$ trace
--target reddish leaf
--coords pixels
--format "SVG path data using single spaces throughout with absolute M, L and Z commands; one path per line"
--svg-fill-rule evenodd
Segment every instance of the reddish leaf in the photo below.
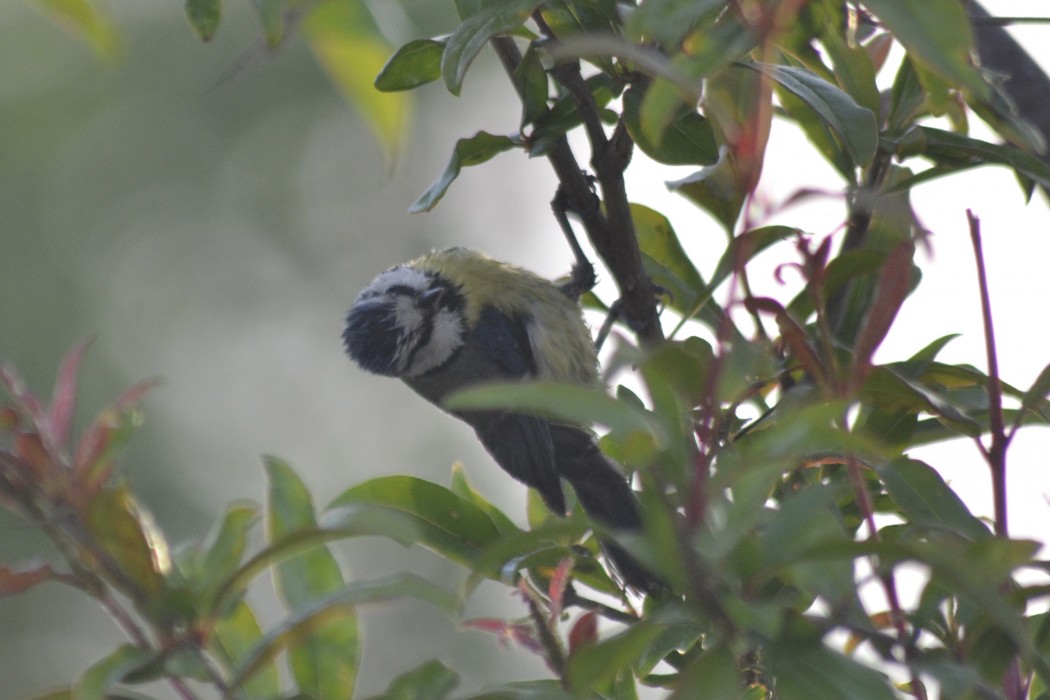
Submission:
M 568 636 L 570 655 L 574 653 L 579 649 L 587 645 L 592 644 L 597 641 L 597 637 L 598 615 L 593 611 L 589 611 L 582 615 L 574 624 Z
M 126 442 L 136 427 L 138 422 L 133 410 L 149 390 L 156 386 L 158 380 L 150 379 L 136 384 L 126 391 L 111 405 L 100 413 L 94 422 L 82 435 L 75 448 L 73 462 L 81 484 L 89 496 L 108 479 L 114 465 L 114 458 L 119 450 Z
M 462 626 L 476 629 L 495 634 L 503 644 L 515 643 L 536 654 L 544 655 L 544 649 L 534 635 L 532 626 L 525 623 L 513 623 L 493 618 L 479 618 L 463 621 Z
M 18 414 L 16 410 L 8 406 L 0 407 L 0 431 L 7 431 L 17 427 L 20 423 Z
M 899 245 L 890 252 L 882 268 L 875 296 L 863 326 L 860 330 L 855 346 L 854 385 L 859 387 L 870 371 L 872 356 L 887 334 L 909 291 L 914 244 L 909 241 Z
M 22 379 L 12 367 L 0 361 L 0 382 L 33 424 L 38 428 L 47 424 L 47 417 L 38 398 L 29 391 Z
M 54 578 L 56 573 L 48 564 L 41 564 L 29 568 L 19 569 L 14 569 L 4 566 L 0 566 L 0 597 L 18 594 L 36 585 Z
M 551 622 L 554 623 L 560 617 L 563 607 L 563 603 L 564 595 L 571 581 L 571 577 L 573 566 L 573 560 L 570 558 L 565 558 L 558 565 L 551 577 L 548 590 L 551 602 L 550 615 Z
M 14 435 L 14 446 L 15 452 L 22 465 L 27 465 L 31 470 L 31 474 L 25 474 L 27 480 L 39 483 L 45 483 L 52 472 L 52 460 L 45 447 L 39 434 L 17 431 Z
M 59 450 L 65 450 L 68 445 L 75 405 L 78 373 L 90 344 L 90 339 L 79 343 L 72 348 L 64 358 L 60 366 L 51 401 L 50 412 L 50 426 L 55 445 Z
M 818 385 L 824 385 L 826 377 L 822 363 L 816 353 L 810 346 L 804 330 L 788 313 L 780 303 L 773 299 L 765 297 L 752 297 L 746 300 L 745 305 L 751 313 L 764 312 L 773 315 L 783 338 L 788 347 L 809 374 L 813 376 Z

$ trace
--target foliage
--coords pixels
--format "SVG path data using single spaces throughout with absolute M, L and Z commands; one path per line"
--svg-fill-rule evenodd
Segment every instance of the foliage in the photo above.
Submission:
M 969 216 L 988 339 L 988 372 L 936 359 L 951 337 L 922 340 L 908 358 L 876 363 L 874 357 L 904 301 L 922 281 L 914 250 L 927 242 L 907 197 L 916 184 L 989 163 L 1012 168 L 1025 194 L 1050 185 L 1050 169 L 1033 155 L 1043 143 L 975 63 L 969 22 L 959 1 L 652 0 L 630 7 L 610 1 L 458 0 L 459 26 L 448 36 L 412 40 L 379 65 L 373 57 L 385 44 L 363 2 L 255 1 L 267 43 L 277 47 L 295 27 L 389 146 L 401 128 L 404 104 L 380 99 L 439 80 L 456 95 L 485 46 L 492 46 L 521 98 L 521 120 L 512 136 L 479 133 L 459 139 L 447 169 L 412 208 L 433 209 L 461 171 L 515 150 L 550 159 L 573 212 L 621 289 L 620 307 L 640 342 L 620 340 L 607 372 L 630 370 L 635 388 L 615 387 L 616 400 L 597 390 L 558 386 L 487 387 L 454 397 L 455 406 L 513 408 L 609 428 L 602 447 L 638 477 L 645 533 L 609 533 L 667 584 L 643 598 L 610 577 L 597 560 L 598 545 L 583 516 L 554 520 L 534 506 L 529 530 L 520 529 L 456 471 L 449 487 L 397 475 L 354 485 L 319 513 L 290 465 L 268 458 L 267 542 L 249 556 L 248 535 L 259 516 L 255 506 L 232 505 L 205 540 L 173 553 L 112 466 L 137 424 L 146 383 L 128 391 L 74 442 L 71 433 L 75 379 L 85 347 L 74 348 L 63 365 L 49 406 L 24 387 L 12 367 L 0 368 L 12 404 L 1 413 L 0 504 L 35 524 L 55 542 L 66 564 L 0 568 L 0 592 L 14 594 L 49 580 L 74 587 L 101 601 L 130 639 L 78 679 L 65 696 L 99 699 L 115 688 L 163 678 L 185 697 L 195 697 L 187 679 L 213 685 L 228 697 L 271 698 L 286 692 L 275 661 L 284 652 L 297 693 L 316 699 L 350 697 L 359 668 L 355 604 L 411 596 L 456 615 L 457 605 L 483 578 L 502 582 L 520 594 L 522 613 L 464 623 L 543 656 L 555 677 L 484 691 L 473 698 L 637 697 L 638 684 L 667 689 L 671 698 L 1046 698 L 1050 690 L 1047 614 L 1029 611 L 1047 597 L 1047 585 L 1020 582 L 1018 571 L 1050 569 L 1037 555 L 1039 544 L 1008 537 L 1005 453 L 1020 426 L 1050 421 L 1050 367 L 1026 390 L 999 378 L 977 218 Z M 793 227 L 756 224 L 751 206 L 773 118 L 793 120 L 841 177 L 846 216 L 840 245 Z M 725 254 L 706 282 L 663 214 L 629 202 L 622 178 L 635 146 L 657 162 L 698 168 L 672 186 L 726 230 Z M 470 571 L 457 597 L 413 577 L 347 582 L 325 544 L 333 539 L 375 535 L 425 547 Z M 971 439 L 990 469 L 996 512 L 991 525 L 976 518 L 934 468 L 909 455 L 915 446 L 956 438 Z M 752 295 L 748 272 L 755 257 L 776 246 L 801 279 L 785 300 Z M 457 675 L 436 660 L 404 673 L 382 698 L 452 698 Z M 244 596 L 257 575 L 272 568 L 290 617 L 264 632 Z M 188 0 L 187 17 L 204 40 L 220 28 L 220 0 Z M 582 174 L 564 135 L 579 127 L 589 140 L 592 176 Z M 992 144 L 966 135 L 967 111 L 973 111 L 1010 143 Z M 905 568 L 923 573 L 915 605 L 903 605 L 897 579 Z M 877 83 L 893 43 L 905 51 L 886 90 Z M 665 339 L 655 294 L 666 294 L 664 314 L 681 320 Z M 365 74 L 382 93 L 362 89 Z

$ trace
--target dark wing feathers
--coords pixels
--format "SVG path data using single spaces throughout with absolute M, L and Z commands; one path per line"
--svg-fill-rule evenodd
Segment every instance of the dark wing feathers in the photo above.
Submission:
M 429 400 L 439 405 L 449 393 L 480 383 L 513 380 L 535 375 L 536 368 L 523 318 L 510 318 L 494 309 L 485 309 L 465 343 L 445 365 L 426 375 L 404 380 L 414 389 Z M 474 428 L 481 442 L 501 467 L 515 478 L 538 490 L 549 508 L 561 514 L 566 512 L 565 500 L 558 474 L 549 422 L 542 419 L 501 411 L 474 411 L 455 414 Z

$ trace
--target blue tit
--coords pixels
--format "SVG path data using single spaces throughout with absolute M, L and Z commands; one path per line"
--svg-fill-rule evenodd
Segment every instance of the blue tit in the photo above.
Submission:
M 452 393 L 478 383 L 532 379 L 583 384 L 598 382 L 596 350 L 571 285 L 561 287 L 537 275 L 462 247 L 433 252 L 379 274 L 358 296 L 347 315 L 343 339 L 347 353 L 364 371 L 400 378 L 420 395 L 443 409 L 443 400 Z M 639 507 L 622 470 L 601 452 L 592 431 L 510 411 L 458 411 L 452 413 L 469 424 L 492 457 L 511 476 L 537 490 L 550 510 L 564 516 L 567 509 L 561 479 L 569 481 L 586 513 L 609 529 L 640 530 Z M 605 547 L 621 577 L 634 588 L 650 591 L 655 579 L 617 544 L 606 542 Z

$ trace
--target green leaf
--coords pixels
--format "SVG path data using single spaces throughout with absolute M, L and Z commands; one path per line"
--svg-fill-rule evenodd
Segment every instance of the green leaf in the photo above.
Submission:
M 374 84 L 377 90 L 388 92 L 407 90 L 435 81 L 441 77 L 441 60 L 446 41 L 431 39 L 421 39 L 412 41 L 399 48 L 383 67 L 376 78 Z
M 519 93 L 522 104 L 521 128 L 534 123 L 546 114 L 549 91 L 547 74 L 540 59 L 539 51 L 531 43 L 514 72 L 513 78 Z
M 289 660 L 298 688 L 317 700 L 344 699 L 352 695 L 358 667 L 359 645 L 357 625 L 353 611 L 344 601 L 311 619 L 309 626 L 301 628 L 287 638 Z M 293 613 L 316 609 L 316 602 L 343 588 L 344 580 L 336 559 L 327 548 L 318 546 L 278 565 L 275 572 L 275 584 L 280 596 Z M 293 532 L 317 527 L 312 500 L 305 486 L 288 464 L 268 456 L 265 461 L 269 484 L 267 518 L 268 538 L 274 542 Z
M 261 24 L 269 47 L 274 48 L 280 45 L 284 35 L 284 0 L 252 0 L 252 4 Z
M 370 700 L 443 700 L 459 683 L 459 675 L 438 660 L 431 660 L 395 678 L 383 694 L 374 697 Z
M 417 544 L 429 548 L 450 559 L 470 567 L 484 550 L 501 536 L 492 519 L 478 506 L 443 487 L 420 479 L 404 476 L 393 476 L 374 479 L 352 487 L 336 498 L 326 509 L 325 525 L 348 536 L 373 535 L 389 537 L 406 544 Z
M 110 696 L 107 692 L 112 686 L 120 682 L 128 675 L 154 661 L 156 653 L 125 643 L 84 672 L 73 688 L 72 700 L 106 700 Z
M 724 153 L 717 164 L 705 167 L 699 171 L 682 179 L 666 183 L 669 189 L 682 194 L 712 215 L 726 230 L 731 232 L 740 213 L 744 200 L 744 193 L 740 188 L 738 175 L 732 160 Z
M 684 250 L 669 220 L 661 213 L 643 205 L 631 203 L 630 209 L 643 259 L 643 265 L 655 284 L 667 291 L 670 297 L 669 303 L 675 310 L 684 311 L 695 305 L 695 300 L 709 289 Z
M 117 582 L 121 589 L 141 606 L 147 607 L 160 602 L 167 589 L 165 576 L 171 569 L 170 551 L 162 533 L 157 528 L 150 514 L 138 504 L 125 485 L 99 494 L 92 499 L 87 508 L 86 523 L 91 536 L 119 570 L 122 578 Z
M 642 127 L 640 111 L 644 96 L 633 86 L 623 94 L 623 119 L 629 134 L 641 150 L 655 161 L 670 165 L 701 165 L 712 164 L 718 161 L 718 147 L 712 127 L 707 119 L 683 104 L 661 134 L 658 141 L 652 142 Z
M 559 681 L 553 680 L 538 680 L 512 683 L 495 688 L 486 690 L 469 696 L 463 700 L 572 700 L 573 696 L 569 695 L 562 687 Z
M 185 11 L 191 25 L 202 40 L 207 41 L 213 37 L 219 25 L 221 17 L 221 0 L 185 0 Z
M 972 514 L 960 498 L 944 481 L 937 471 L 921 461 L 902 457 L 875 467 L 890 496 L 894 500 L 911 523 L 922 526 L 946 529 L 974 541 L 986 539 L 992 535 L 985 525 Z
M 442 198 L 463 167 L 471 166 L 483 163 L 500 153 L 507 151 L 520 144 L 511 137 L 494 135 L 482 131 L 467 139 L 461 139 L 457 141 L 451 158 L 443 174 L 409 209 L 413 214 L 432 210 Z
M 975 97 L 989 95 L 989 88 L 972 62 L 973 40 L 970 23 L 963 4 L 957 0 L 929 0 L 919 3 L 908 0 L 866 0 L 865 5 L 907 50 L 909 54 L 923 63 L 931 70 L 956 85 L 966 87 Z
M 37 4 L 58 21 L 70 27 L 79 35 L 84 38 L 95 51 L 104 56 L 111 56 L 118 47 L 118 35 L 113 21 L 90 0 L 36 0 Z
M 379 143 L 389 152 L 393 152 L 406 132 L 409 118 L 410 104 L 408 96 L 397 93 L 386 93 L 376 90 L 371 77 L 379 74 L 393 48 L 380 34 L 370 13 L 362 0 L 347 0 L 340 2 L 316 3 L 299 27 L 300 32 L 321 66 L 352 105 L 360 111 Z
M 213 595 L 223 581 L 229 578 L 237 569 L 244 554 L 250 529 L 259 519 L 259 508 L 253 504 L 236 504 L 229 506 L 222 520 L 215 525 L 204 542 L 200 573 L 202 577 L 200 586 L 205 595 Z
M 261 669 L 266 667 L 281 652 L 313 636 L 316 631 L 337 626 L 340 620 L 353 621 L 355 606 L 411 598 L 428 604 L 450 614 L 456 607 L 455 598 L 447 592 L 425 580 L 409 574 L 400 574 L 379 580 L 353 582 L 335 594 L 319 601 L 290 617 L 265 635 L 263 639 L 254 647 L 229 683 L 229 692 L 231 696 Z
M 478 54 L 491 38 L 515 30 L 523 24 L 533 10 L 541 4 L 541 0 L 494 0 L 483 4 L 480 10 L 467 17 L 451 36 L 445 48 L 441 63 L 441 71 L 449 91 L 455 95 L 459 94 L 467 70 Z
M 822 645 L 818 639 L 808 640 L 782 639 L 765 646 L 763 658 L 776 680 L 777 696 L 780 700 L 840 700 L 845 697 L 854 700 L 893 700 L 897 697 L 888 678 L 881 673 Z
M 923 139 L 922 154 L 942 167 L 931 176 L 925 171 L 894 185 L 894 190 L 901 191 L 911 188 L 923 181 L 976 166 L 992 164 L 1006 165 L 1019 174 L 1033 180 L 1044 187 L 1050 187 L 1050 167 L 1038 159 L 1010 145 L 995 144 L 963 135 L 929 127 L 918 127 Z
M 229 613 L 214 622 L 211 634 L 208 638 L 208 650 L 223 662 L 228 669 L 240 668 L 245 662 L 251 652 L 261 642 L 263 635 L 255 614 L 246 602 L 239 600 Z M 267 700 L 280 695 L 280 678 L 277 667 L 272 661 L 260 661 L 250 679 L 245 681 L 239 697 L 244 697 L 250 700 Z
M 521 529 L 517 527 L 509 517 L 477 491 L 467 478 L 465 468 L 459 463 L 455 463 L 452 468 L 452 477 L 450 489 L 455 495 L 474 504 L 487 514 L 501 534 L 505 536 L 520 533 Z
M 444 406 L 450 410 L 480 410 L 505 409 L 532 413 L 580 425 L 598 424 L 607 426 L 615 431 L 630 432 L 635 430 L 658 432 L 657 423 L 649 413 L 618 401 L 598 388 L 546 382 L 480 385 L 456 392 L 446 400 Z
M 850 95 L 806 69 L 799 67 L 753 62 L 742 62 L 737 64 L 753 69 L 770 78 L 801 100 L 816 113 L 819 118 L 837 134 L 855 164 L 862 167 L 870 163 L 875 154 L 878 143 L 878 127 L 875 115 L 868 109 L 859 105 Z
M 722 643 L 712 648 L 705 648 L 696 661 L 690 665 L 679 675 L 674 692 L 669 696 L 668 700 L 691 700 L 703 698 L 709 698 L 721 700 L 744 700 L 745 688 L 732 651 Z
M 1019 416 L 1023 416 L 1029 413 L 1033 414 L 1044 422 L 1050 421 L 1050 405 L 1048 405 L 1047 396 L 1050 392 L 1050 363 L 1040 373 L 1032 385 L 1023 395 Z M 1015 427 L 1020 425 L 1020 417 L 1014 423 Z

